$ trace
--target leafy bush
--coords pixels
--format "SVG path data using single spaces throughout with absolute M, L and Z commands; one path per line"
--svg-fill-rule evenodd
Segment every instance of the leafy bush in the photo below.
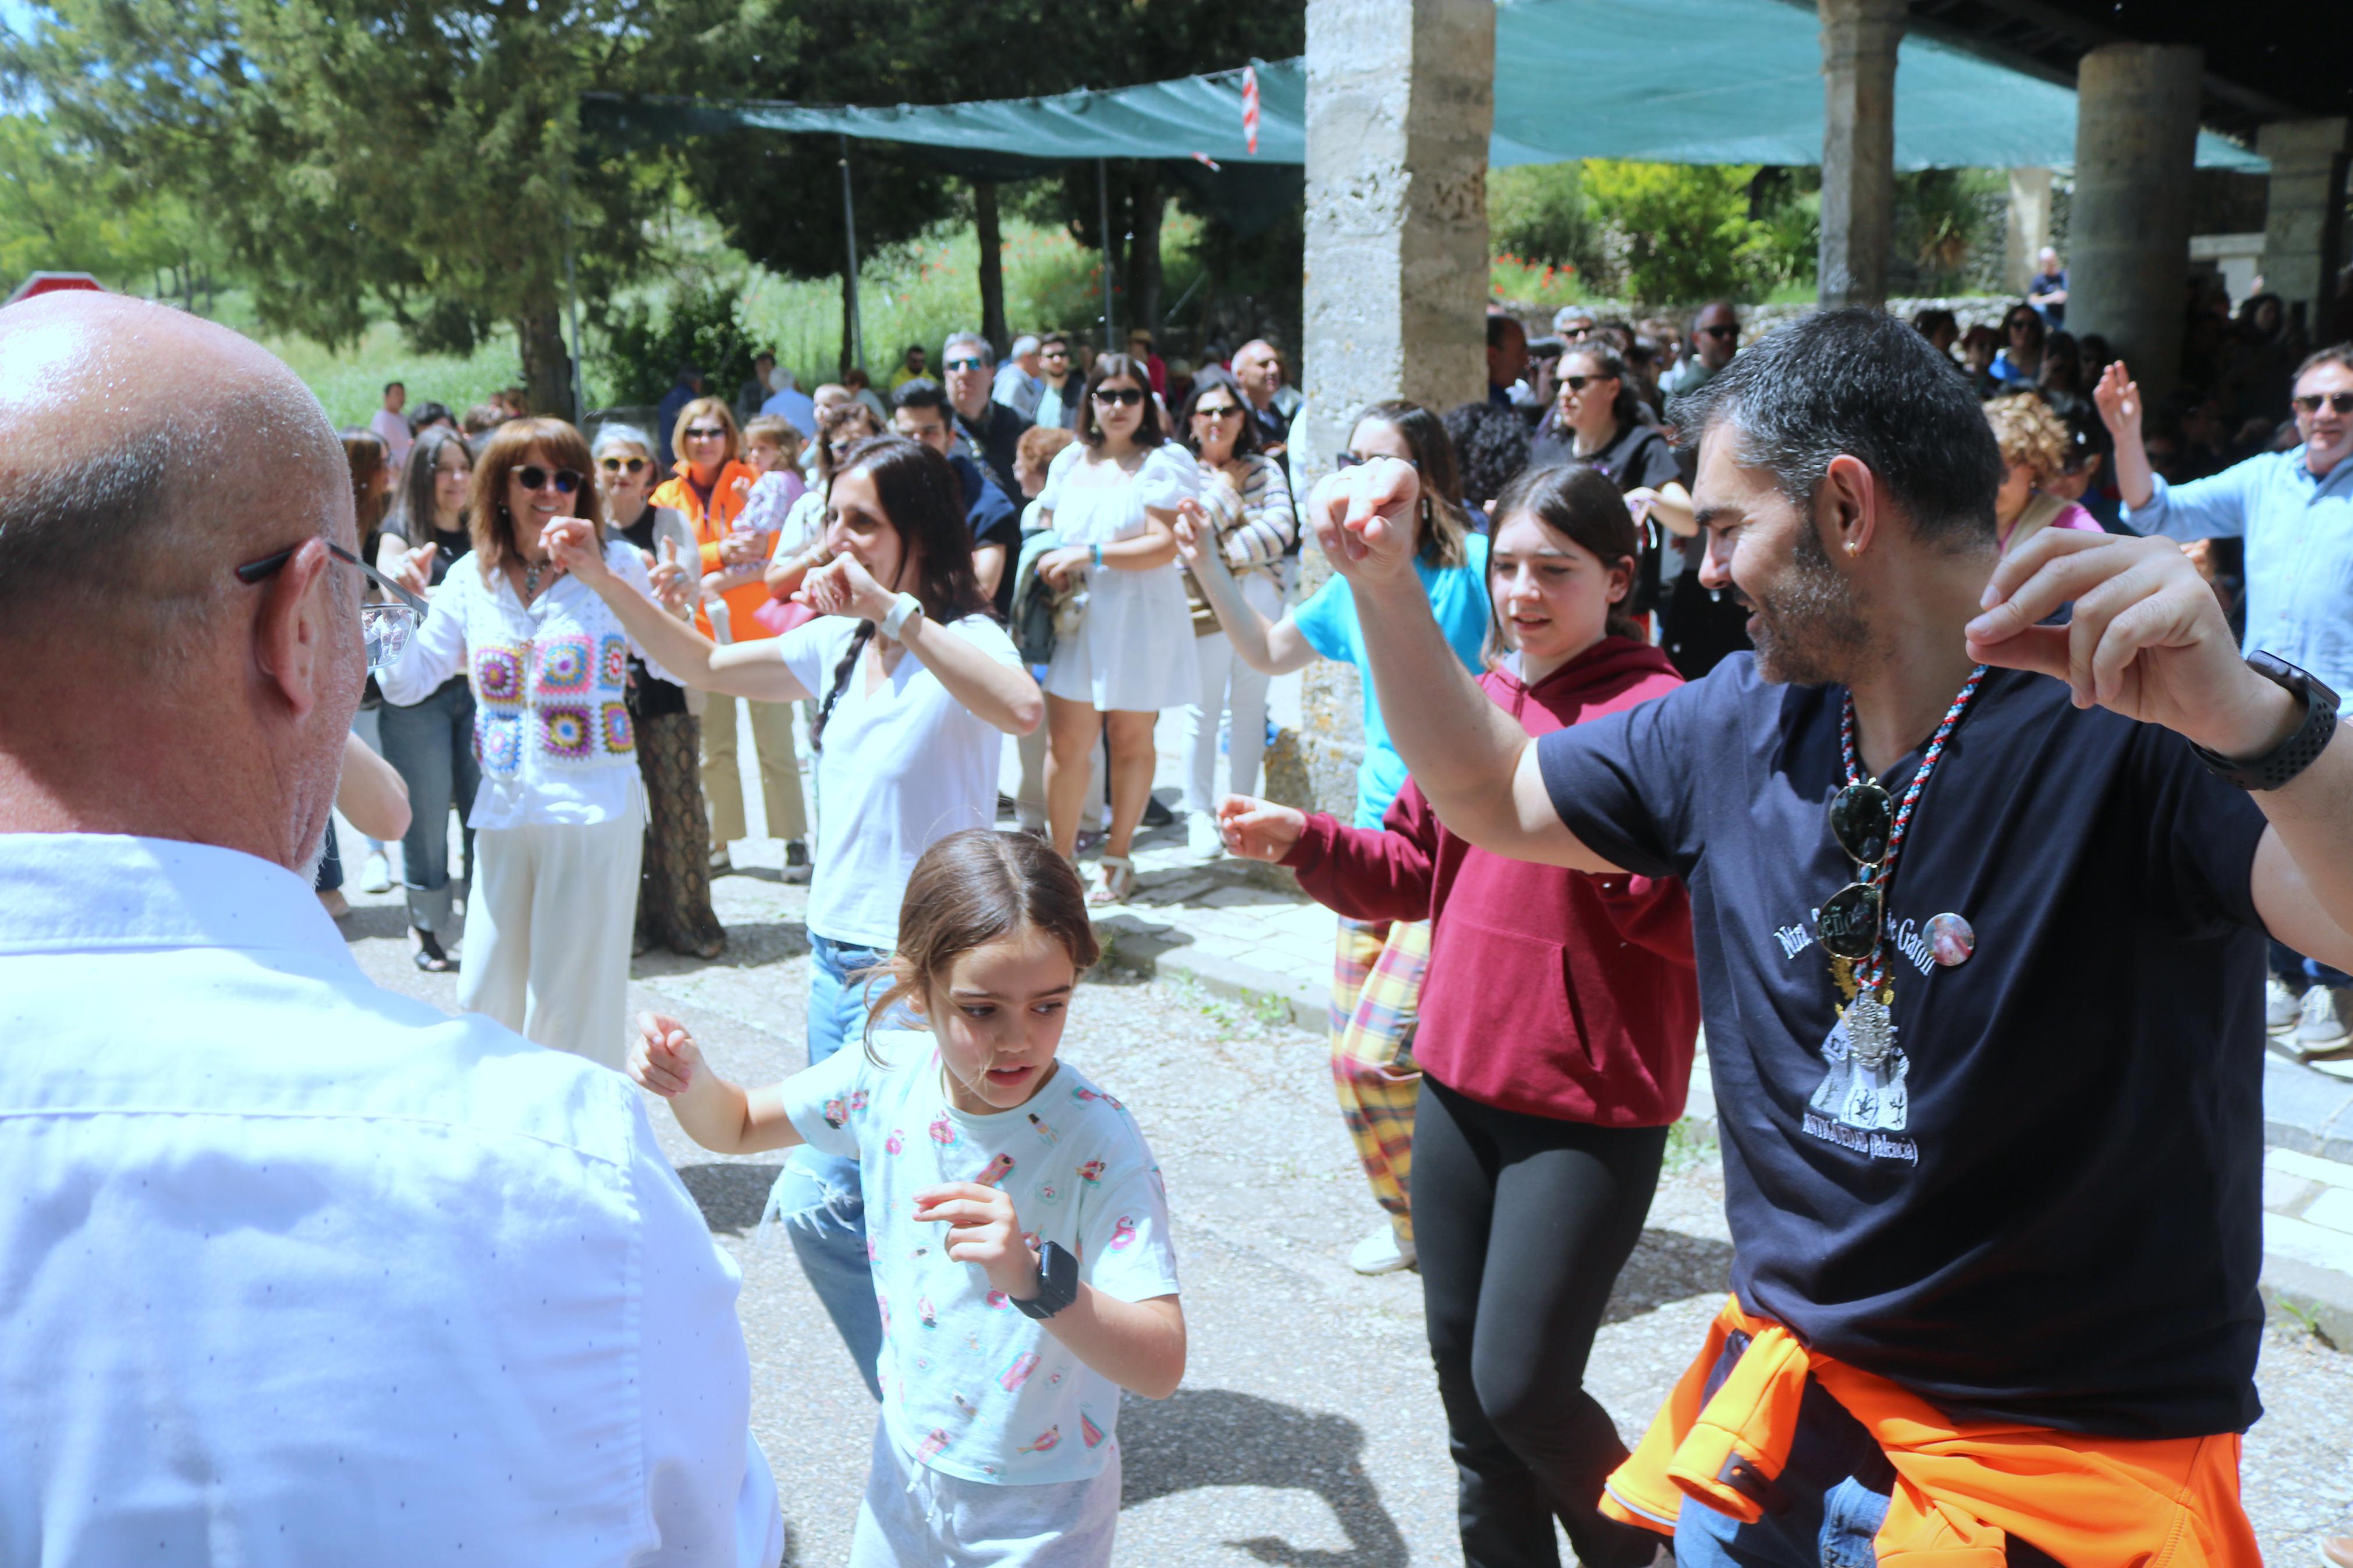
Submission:
M 1688 165 L 1593 160 L 1584 163 L 1582 184 L 1594 215 L 1607 224 L 1623 246 L 1622 292 L 1648 304 L 1680 303 L 1747 292 L 1762 282 L 1768 242 L 1764 225 L 1749 218 L 1749 184 L 1757 170 L 1750 165 Z
M 607 389 L 611 405 L 658 403 L 674 384 L 679 365 L 691 363 L 702 372 L 706 387 L 724 395 L 751 377 L 755 346 L 736 318 L 738 290 L 715 280 L 684 280 L 672 287 L 659 315 L 641 299 L 618 303 L 606 322 L 603 352 L 594 357 L 599 383 Z
M 1488 211 L 1492 255 L 1515 257 L 1540 267 L 1590 272 L 1600 258 L 1599 236 L 1585 195 L 1578 163 L 1567 163 L 1498 169 L 1491 173 L 1488 184 Z

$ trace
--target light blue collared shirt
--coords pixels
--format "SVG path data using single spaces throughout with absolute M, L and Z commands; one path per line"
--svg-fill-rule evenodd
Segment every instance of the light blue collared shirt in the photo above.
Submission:
M 2264 650 L 2311 673 L 2340 694 L 2353 693 L 2353 459 L 2342 460 L 2325 477 L 2311 473 L 2302 446 L 2289 452 L 2261 454 L 2212 477 L 2173 487 L 2153 475 L 2153 493 L 2147 506 L 2126 509 L 2125 520 L 2134 530 L 2184 541 L 2217 537 L 2242 537 L 2245 542 L 2246 617 L 2243 652 Z
M 756 1568 L 777 1562 L 785 1541 L 772 1478 L 748 1431 L 749 1370 L 734 1310 L 739 1279 L 656 1143 L 638 1093 L 622 1075 L 372 984 L 302 879 L 223 847 L 128 837 L 0 834 L 0 1563 L 285 1566 L 565 1563 L 566 1568 Z

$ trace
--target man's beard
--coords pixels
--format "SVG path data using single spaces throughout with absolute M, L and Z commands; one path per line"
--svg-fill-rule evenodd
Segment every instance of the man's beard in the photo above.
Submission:
M 1818 686 L 1845 679 L 1868 643 L 1868 629 L 1857 611 L 1852 585 L 1832 565 L 1812 527 L 1801 524 L 1793 548 L 1792 570 L 1759 599 L 1738 594 L 1755 611 L 1748 626 L 1759 675 L 1769 682 Z

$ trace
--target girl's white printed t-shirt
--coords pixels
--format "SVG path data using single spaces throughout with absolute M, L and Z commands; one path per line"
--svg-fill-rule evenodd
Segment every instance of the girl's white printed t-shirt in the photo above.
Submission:
M 807 930 L 834 942 L 890 951 L 896 946 L 901 906 L 912 869 L 925 849 L 952 832 L 994 825 L 1003 732 L 965 708 L 912 652 L 903 653 L 886 681 L 868 693 L 869 645 L 828 718 L 814 766 L 819 830 L 806 920 Z M 816 702 L 822 702 L 859 623 L 848 616 L 820 616 L 774 639 L 779 657 Z M 1019 668 L 1019 655 L 1003 628 L 990 616 L 972 614 L 947 625 L 946 631 L 967 639 L 1000 663 Z
M 860 1160 L 871 1257 L 885 1338 L 879 1371 L 891 1437 L 919 1464 L 986 1484 L 1036 1484 L 1089 1479 L 1101 1472 L 1113 1445 L 1121 1390 L 991 1288 L 982 1268 L 946 1258 L 944 1222 L 915 1223 L 915 1193 L 951 1183 L 985 1182 L 1007 1193 L 1032 1245 L 1053 1240 L 1079 1259 L 1081 1278 L 1104 1295 L 1134 1302 L 1179 1292 L 1159 1168 L 1124 1106 L 1064 1061 L 1028 1103 L 1008 1111 L 974 1116 L 949 1104 L 936 1043 L 924 1030 L 876 1030 L 873 1047 L 890 1066 L 878 1068 L 862 1048 L 846 1048 L 783 1084 L 784 1107 L 795 1128 L 815 1149 Z

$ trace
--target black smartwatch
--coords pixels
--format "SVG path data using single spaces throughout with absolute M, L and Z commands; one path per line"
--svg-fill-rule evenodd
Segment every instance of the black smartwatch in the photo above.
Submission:
M 1042 1321 L 1050 1319 L 1077 1300 L 1080 1286 L 1079 1263 L 1074 1256 L 1052 1240 L 1044 1241 L 1039 1253 L 1039 1296 L 1030 1300 L 1012 1299 L 1012 1304 L 1030 1319 Z
M 2249 668 L 2306 701 L 2306 722 L 2268 754 L 2240 763 L 2191 742 L 2192 752 L 2210 771 L 2221 778 L 2243 789 L 2267 791 L 2282 788 L 2312 763 L 2328 745 L 2337 725 L 2339 700 L 2337 693 L 2306 671 L 2260 649 L 2245 658 Z

